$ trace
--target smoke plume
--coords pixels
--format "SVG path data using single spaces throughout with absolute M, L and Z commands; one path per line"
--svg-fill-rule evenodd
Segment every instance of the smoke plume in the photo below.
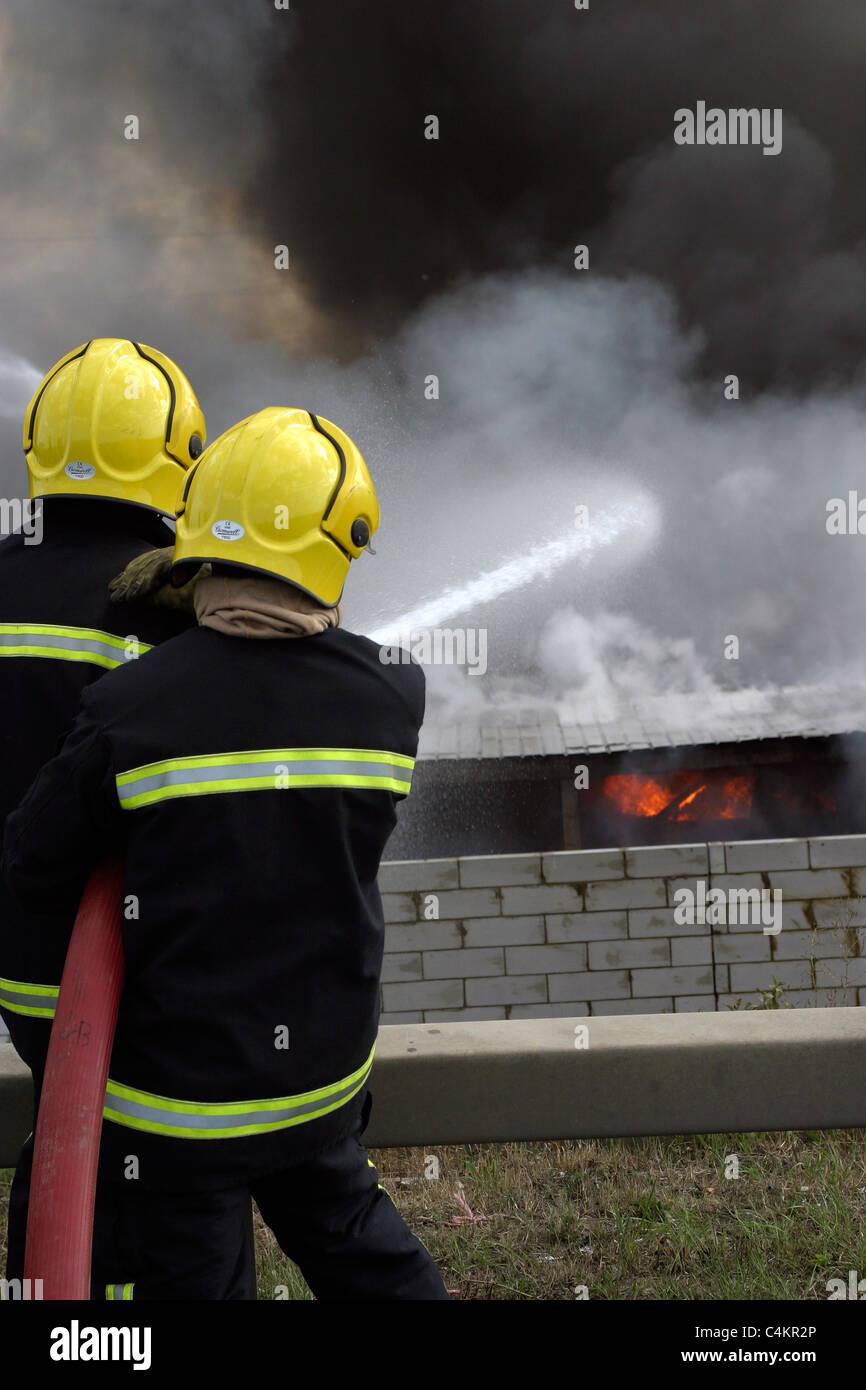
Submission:
M 346 608 L 353 627 L 371 631 L 449 589 L 477 595 L 456 621 L 487 628 L 492 695 L 631 693 L 859 677 L 861 536 L 826 533 L 826 502 L 862 485 L 866 348 L 866 196 L 860 175 L 866 19 L 855 6 L 818 7 L 806 0 L 620 0 L 578 11 L 561 0 L 414 0 L 295 0 L 290 10 L 218 0 L 78 1 L 46 7 L 10 0 L 0 30 L 0 239 L 0 427 L 3 492 L 21 493 L 20 416 L 41 373 L 62 353 L 92 335 L 130 335 L 174 355 L 191 377 L 208 415 L 210 436 L 265 404 L 303 405 L 341 423 L 360 443 L 380 489 L 384 525 L 348 583 Z M 473 579 L 572 531 L 576 506 L 602 516 L 646 494 L 658 518 L 651 544 L 640 527 L 586 565 L 563 566 L 497 598 L 478 598 Z M 679 147 L 672 142 L 675 109 L 696 104 L 782 108 L 784 149 L 771 159 L 754 147 Z M 573 268 L 575 245 L 589 246 L 589 270 Z M 454 693 L 454 673 L 435 673 L 430 685 Z M 727 374 L 739 376 L 740 399 L 723 398 Z M 275 270 L 275 247 L 289 247 L 289 270 Z M 439 118 L 438 140 L 423 135 L 429 115 Z M 129 115 L 141 125 L 137 141 L 124 137 Z

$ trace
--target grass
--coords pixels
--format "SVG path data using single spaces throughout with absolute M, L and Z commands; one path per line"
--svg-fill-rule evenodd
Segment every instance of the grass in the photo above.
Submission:
M 369 1151 L 384 1184 L 410 1226 L 436 1258 L 454 1298 L 475 1300 L 574 1300 L 584 1287 L 589 1298 L 606 1300 L 827 1299 L 826 1282 L 853 1269 L 866 1278 L 866 1137 L 858 1130 L 839 1130 L 489 1145 Z M 286 1260 L 256 1213 L 259 1298 L 311 1298 L 300 1272 Z M 5 1205 L 11 1173 L 0 1171 L 0 1228 L 5 1234 Z

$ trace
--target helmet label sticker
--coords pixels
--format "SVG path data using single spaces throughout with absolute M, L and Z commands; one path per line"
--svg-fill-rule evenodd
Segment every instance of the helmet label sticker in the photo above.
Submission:
M 217 539 L 227 541 L 234 541 L 243 537 L 245 533 L 244 527 L 239 523 L 227 519 L 215 522 L 212 526 L 212 532 Z
M 88 480 L 95 476 L 96 470 L 93 465 L 83 461 L 72 460 L 65 465 L 64 472 L 71 478 L 77 480 Z

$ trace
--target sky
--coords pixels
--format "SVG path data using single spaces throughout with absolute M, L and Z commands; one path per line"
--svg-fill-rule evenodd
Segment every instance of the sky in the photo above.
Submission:
M 866 536 L 827 534 L 827 501 L 866 487 L 863 476 L 866 374 L 866 234 L 861 103 L 866 11 L 797 0 L 594 0 L 581 12 L 561 0 L 401 0 L 294 0 L 287 11 L 268 3 L 7 0 L 0 23 L 0 486 L 7 497 L 24 491 L 20 422 L 38 379 L 60 355 L 92 336 L 129 336 L 170 353 L 190 376 L 207 415 L 209 438 L 263 405 L 305 406 L 342 425 L 362 448 L 380 492 L 382 527 L 346 584 L 346 622 L 358 631 L 384 632 L 420 610 L 426 621 L 484 628 L 488 672 L 430 671 L 431 696 L 447 710 L 571 695 L 614 703 L 633 694 L 863 678 L 861 580 Z M 674 141 L 675 111 L 698 104 L 782 111 L 782 151 L 767 157 L 759 146 L 681 146 Z M 574 541 L 576 509 L 588 507 L 587 545 Z M 725 377 L 737 374 L 740 399 L 725 399 Z M 576 245 L 589 246 L 589 268 L 574 268 Z M 139 139 L 124 138 L 130 114 L 138 117 Z M 285 245 L 290 266 L 275 268 L 275 247 Z M 438 117 L 438 140 L 424 138 L 430 115 Z

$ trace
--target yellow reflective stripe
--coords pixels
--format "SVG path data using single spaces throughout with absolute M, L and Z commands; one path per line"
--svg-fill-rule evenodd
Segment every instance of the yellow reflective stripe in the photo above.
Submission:
M 11 1012 L 31 1017 L 54 1018 L 59 987 L 21 982 L 0 977 L 0 1005 Z
M 107 1301 L 133 1301 L 133 1292 L 134 1284 L 130 1282 L 122 1285 L 106 1285 L 106 1292 L 105 1296 Z
M 259 1100 L 219 1103 L 181 1101 L 145 1092 L 108 1080 L 103 1114 L 105 1118 L 129 1128 L 176 1137 L 203 1139 L 243 1137 L 271 1132 L 318 1118 L 346 1104 L 365 1084 L 371 1068 L 375 1050 L 375 1043 L 365 1062 L 348 1077 L 315 1090 L 295 1095 Z
M 121 798 L 122 807 L 129 810 L 154 803 L 186 796 L 200 796 L 220 793 L 275 789 L 275 779 L 272 775 L 267 777 L 253 778 L 223 779 L 206 783 L 180 784 L 161 790 L 156 790 L 133 797 Z M 367 787 L 407 794 L 411 785 L 408 781 L 387 778 L 318 775 L 292 779 L 291 786 L 297 788 L 340 786 L 359 788 Z
M 128 810 L 173 798 L 231 792 L 309 787 L 340 787 L 371 788 L 408 794 L 415 761 L 411 756 L 380 750 L 333 748 L 286 748 L 282 749 L 248 750 L 221 754 L 183 757 L 147 764 L 118 774 L 116 781 L 119 803 Z
M 33 657 L 85 662 L 113 670 L 131 658 L 127 655 L 128 639 L 96 629 L 50 624 L 26 623 L 0 623 L 0 656 Z M 151 651 L 150 645 L 135 639 L 135 656 Z

